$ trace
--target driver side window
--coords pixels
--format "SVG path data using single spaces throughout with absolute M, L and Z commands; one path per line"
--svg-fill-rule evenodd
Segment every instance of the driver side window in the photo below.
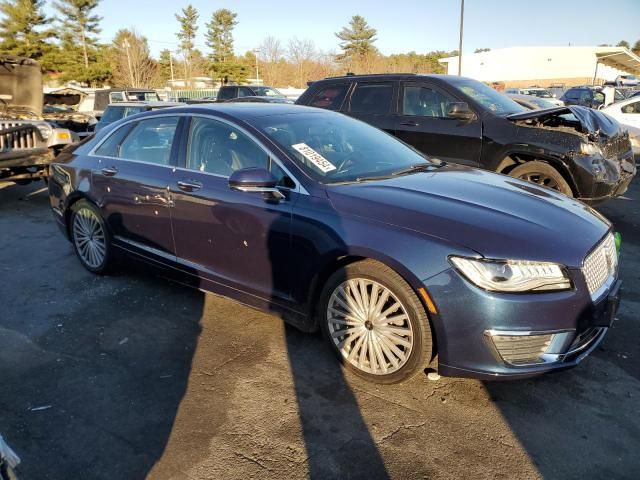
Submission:
M 453 101 L 451 98 L 440 92 L 428 87 L 420 86 L 413 86 L 409 85 L 404 87 L 403 98 L 403 115 L 410 116 L 416 116 L 440 118 L 446 118 L 449 110 L 449 106 Z
M 187 168 L 198 171 L 227 177 L 237 170 L 252 167 L 263 168 L 271 171 L 278 180 L 282 179 L 285 175 L 283 170 L 271 160 L 268 154 L 249 137 L 231 125 L 213 119 L 200 117 L 194 117 L 191 121 L 187 150 Z

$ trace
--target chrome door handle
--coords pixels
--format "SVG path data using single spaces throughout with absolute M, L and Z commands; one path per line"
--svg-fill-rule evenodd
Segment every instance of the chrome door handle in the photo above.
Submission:
M 104 176 L 113 176 L 117 174 L 118 173 L 118 169 L 115 167 L 106 167 L 101 170 L 101 171 Z
M 186 181 L 178 181 L 177 184 L 178 188 L 186 192 L 191 192 L 199 190 L 202 188 L 202 183 L 193 180 L 190 180 Z

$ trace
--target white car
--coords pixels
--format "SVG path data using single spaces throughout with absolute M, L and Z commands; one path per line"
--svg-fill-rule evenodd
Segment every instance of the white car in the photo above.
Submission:
M 611 104 L 601 110 L 615 119 L 622 124 L 640 128 L 640 96 L 636 96 Z

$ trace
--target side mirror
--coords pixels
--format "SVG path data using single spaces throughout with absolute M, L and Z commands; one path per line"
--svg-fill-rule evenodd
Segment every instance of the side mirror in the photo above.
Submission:
M 469 122 L 475 118 L 475 114 L 470 109 L 466 102 L 455 102 L 449 104 L 449 109 L 447 113 L 447 117 L 457 119 L 464 122 Z
M 233 190 L 245 192 L 254 192 L 261 193 L 267 198 L 279 200 L 286 197 L 276 188 L 278 181 L 271 172 L 263 168 L 250 167 L 234 171 L 229 178 L 229 187 Z

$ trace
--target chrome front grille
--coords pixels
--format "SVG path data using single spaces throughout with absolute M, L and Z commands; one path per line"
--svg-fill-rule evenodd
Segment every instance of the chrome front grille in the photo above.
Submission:
M 582 269 L 589 292 L 593 298 L 596 292 L 605 285 L 606 282 L 616 274 L 618 258 L 613 234 L 609 233 L 601 243 L 585 258 Z
M 544 363 L 543 355 L 546 353 L 550 346 L 553 338 L 553 334 L 527 335 L 513 335 L 506 332 L 491 332 L 490 337 L 499 354 L 505 362 L 517 366 Z
M 39 145 L 39 133 L 37 127 L 20 122 L 5 122 L 0 122 L 0 152 L 4 152 L 14 150 L 25 150 L 37 148 Z

